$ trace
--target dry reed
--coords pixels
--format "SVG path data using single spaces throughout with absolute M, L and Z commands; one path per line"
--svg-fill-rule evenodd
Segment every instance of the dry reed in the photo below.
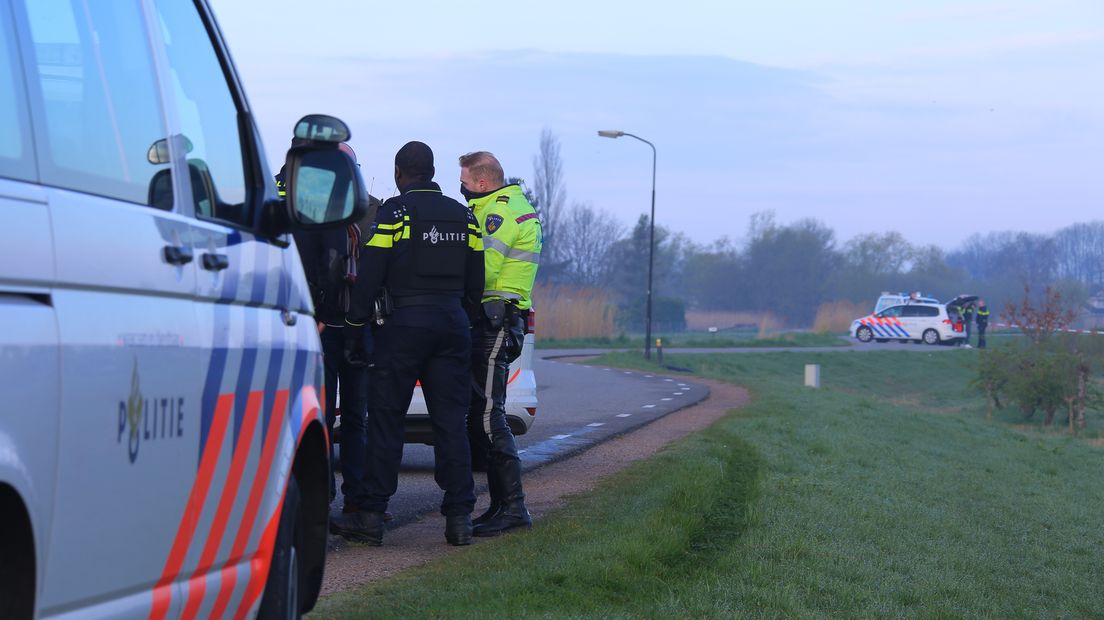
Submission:
M 540 339 L 569 339 L 603 337 L 612 337 L 616 335 L 616 307 L 611 293 L 602 289 L 557 285 L 538 285 L 533 292 L 534 308 L 537 312 L 537 322 L 536 337 Z
M 832 302 L 824 303 L 819 307 L 814 321 L 813 330 L 817 333 L 839 332 L 848 330 L 853 320 L 871 313 L 871 307 L 869 303 L 861 303 L 844 300 L 839 300 Z

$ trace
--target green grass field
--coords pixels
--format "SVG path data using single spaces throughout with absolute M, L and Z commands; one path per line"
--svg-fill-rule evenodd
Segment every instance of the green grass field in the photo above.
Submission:
M 850 342 L 840 337 L 844 334 L 829 333 L 823 334 L 808 332 L 786 332 L 768 337 L 759 338 L 755 331 L 730 331 L 722 333 L 712 334 L 705 332 L 684 332 L 672 334 L 660 334 L 655 336 L 662 339 L 664 348 L 726 348 L 733 347 L 756 348 L 791 347 L 843 347 L 850 346 Z M 630 336 L 622 335 L 610 338 L 548 339 L 541 338 L 538 333 L 537 349 L 572 349 L 581 348 L 636 349 L 643 350 L 644 337 L 642 334 Z
M 748 386 L 754 403 L 617 476 L 537 524 L 532 532 L 483 543 L 421 569 L 321 601 L 319 617 L 585 617 L 589 618 L 898 617 L 1084 618 L 1104 616 L 1104 536 L 1104 451 L 1092 441 L 1010 425 L 1016 419 L 985 421 L 983 400 L 968 387 L 977 351 L 884 352 L 858 354 L 838 352 L 671 356 L 671 361 L 704 376 Z M 803 364 L 822 364 L 822 390 L 801 388 Z M 597 363 L 654 369 L 634 354 L 608 354 Z

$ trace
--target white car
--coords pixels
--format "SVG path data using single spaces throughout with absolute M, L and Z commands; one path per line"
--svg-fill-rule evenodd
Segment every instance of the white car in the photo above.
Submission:
M 897 293 L 883 292 L 876 303 L 873 312 L 877 313 L 891 306 L 902 305 L 913 303 L 930 304 L 938 304 L 940 303 L 936 298 L 922 296 L 919 292 L 915 293 L 907 293 L 901 292 Z
M 853 321 L 850 331 L 851 336 L 864 343 L 874 340 L 878 342 L 897 340 L 904 342 L 917 341 L 932 345 L 936 344 L 957 342 L 965 338 L 964 324 L 958 312 L 958 308 L 977 299 L 976 296 L 960 296 L 946 304 L 921 302 L 915 302 L 892 306 Z
M 506 418 L 512 432 L 516 437 L 527 433 L 535 420 L 538 405 L 536 380 L 533 368 L 534 334 L 535 312 L 530 310 L 528 326 L 521 355 L 511 365 L 507 373 Z M 405 421 L 406 442 L 432 444 L 433 436 L 430 421 L 420 385 L 415 390 Z
M 506 418 L 512 432 L 516 436 L 525 435 L 534 423 L 538 405 L 537 388 L 533 366 L 535 312 L 530 310 L 528 326 L 521 355 L 511 365 L 507 373 Z M 415 389 L 405 421 L 405 443 L 433 444 L 433 432 L 420 383 Z M 341 429 L 340 406 L 340 391 L 338 391 L 338 418 L 334 428 L 334 440 L 339 443 Z

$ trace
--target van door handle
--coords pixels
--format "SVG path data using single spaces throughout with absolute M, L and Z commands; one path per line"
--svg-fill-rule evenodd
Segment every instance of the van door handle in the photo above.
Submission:
M 217 254 L 205 253 L 202 258 L 203 267 L 205 270 L 216 271 L 220 271 L 229 267 L 229 261 L 227 256 L 222 254 Z
M 289 326 L 295 326 L 297 322 L 297 318 L 296 314 L 292 312 L 288 309 L 281 309 L 281 317 L 284 323 Z
M 184 265 L 191 262 L 194 257 L 192 250 L 186 246 L 165 246 L 162 253 L 164 260 L 170 264 L 177 265 Z

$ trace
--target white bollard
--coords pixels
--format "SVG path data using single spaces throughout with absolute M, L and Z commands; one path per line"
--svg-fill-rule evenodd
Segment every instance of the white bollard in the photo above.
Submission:
M 807 387 L 818 388 L 820 387 L 820 366 L 817 364 L 805 364 L 805 381 L 804 385 Z

